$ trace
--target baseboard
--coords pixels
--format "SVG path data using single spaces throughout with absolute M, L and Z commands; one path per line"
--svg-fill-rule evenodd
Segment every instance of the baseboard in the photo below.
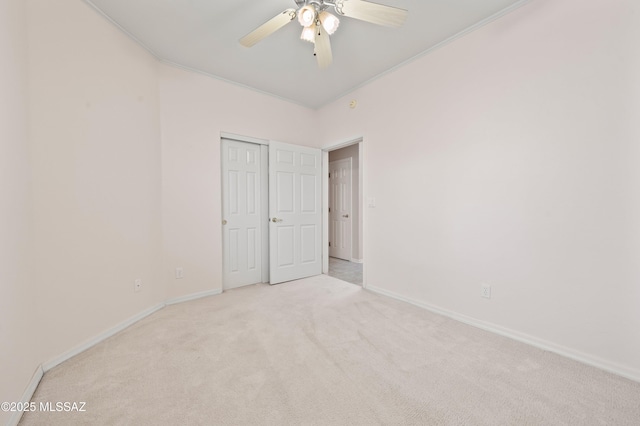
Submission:
M 222 293 L 222 289 L 214 289 L 216 290 L 211 290 L 195 293 L 188 295 L 180 297 L 167 300 L 165 303 L 167 306 L 185 302 L 198 299 L 205 297 L 211 296 L 218 295 Z
M 165 303 L 161 303 L 146 310 L 130 318 L 107 330 L 64 353 L 53 359 L 42 364 L 42 368 L 45 373 L 63 362 L 103 341 L 146 317 L 165 307 Z
M 32 378 L 24 392 L 20 401 L 24 404 L 28 404 L 36 390 L 44 374 L 43 370 L 42 365 L 39 365 L 34 373 Z M 16 410 L 8 420 L 7 426 L 16 426 L 20 421 L 24 412 Z
M 29 384 L 25 390 L 22 397 L 21 402 L 28 403 L 32 398 L 44 374 L 48 371 L 62 363 L 94 346 L 112 336 L 163 308 L 168 305 L 172 305 L 209 296 L 217 295 L 222 293 L 222 289 L 216 289 L 167 300 L 166 302 L 158 304 L 128 319 L 105 331 L 64 353 L 38 366 Z M 16 426 L 20 421 L 22 416 L 22 412 L 14 412 L 8 421 L 7 426 Z
M 132 317 L 105 331 L 53 359 L 42 364 L 42 368 L 45 373 L 65 361 L 81 353 L 139 321 L 163 308 L 168 305 L 172 305 L 209 296 L 216 295 L 222 293 L 222 289 L 215 289 L 172 299 L 154 306 Z
M 413 305 L 475 327 L 548 351 L 626 378 L 640 383 L 640 371 L 632 368 L 621 365 L 569 348 L 520 332 L 488 322 L 479 320 L 468 316 L 433 305 L 412 299 L 390 291 L 373 286 L 367 286 L 366 290 L 401 301 L 408 303 Z
M 363 259 L 350 258 L 352 259 L 350 261 L 354 263 L 362 264 L 363 263 Z

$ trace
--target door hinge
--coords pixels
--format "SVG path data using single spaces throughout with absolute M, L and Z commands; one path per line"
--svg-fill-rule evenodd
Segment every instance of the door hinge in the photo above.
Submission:
M 331 178 L 331 173 L 329 173 L 329 178 Z
M 331 247 L 331 242 L 329 242 L 329 247 Z
M 331 212 L 331 208 L 329 206 L 328 211 Z

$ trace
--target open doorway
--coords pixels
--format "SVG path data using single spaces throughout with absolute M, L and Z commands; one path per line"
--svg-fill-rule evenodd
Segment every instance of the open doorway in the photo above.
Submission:
M 359 285 L 363 285 L 363 278 L 362 197 L 361 142 L 357 142 L 328 152 L 328 253 L 329 258 L 328 267 L 328 275 Z

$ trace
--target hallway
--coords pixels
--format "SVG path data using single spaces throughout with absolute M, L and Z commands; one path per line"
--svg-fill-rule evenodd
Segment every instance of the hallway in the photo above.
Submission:
M 363 264 L 348 261 L 332 257 L 329 257 L 329 275 L 338 279 L 358 285 L 362 286 L 363 282 Z

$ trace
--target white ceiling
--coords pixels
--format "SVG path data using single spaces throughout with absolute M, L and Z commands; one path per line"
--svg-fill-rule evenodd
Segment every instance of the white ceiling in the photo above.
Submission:
M 297 7 L 294 0 L 84 0 L 101 12 L 160 59 L 283 98 L 311 108 L 318 108 L 372 79 L 451 38 L 517 7 L 527 0 L 376 0 L 376 2 L 407 9 L 410 15 L 401 29 L 386 28 L 341 16 L 340 28 L 331 38 L 333 53 L 333 64 L 326 70 L 319 69 L 313 54 L 313 45 L 300 40 L 301 27 L 296 20 L 251 48 L 242 47 L 237 40 L 285 9 Z

